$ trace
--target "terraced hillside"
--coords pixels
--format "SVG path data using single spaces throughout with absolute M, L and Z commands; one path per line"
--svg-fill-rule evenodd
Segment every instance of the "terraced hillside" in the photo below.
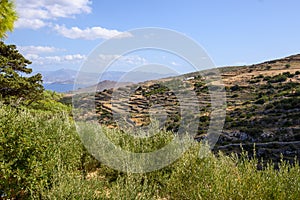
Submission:
M 150 123 L 152 118 L 158 119 L 167 130 L 177 132 L 182 124 L 189 126 L 188 121 L 195 122 L 199 125 L 195 139 L 200 140 L 206 137 L 210 121 L 211 105 L 210 87 L 225 88 L 227 106 L 223 106 L 226 111 L 225 125 L 214 150 L 224 150 L 228 152 L 241 152 L 241 145 L 251 154 L 254 144 L 256 144 L 256 156 L 268 159 L 279 160 L 281 153 L 287 159 L 292 161 L 296 155 L 300 159 L 300 55 L 295 55 L 286 58 L 270 61 L 250 66 L 230 67 L 219 68 L 223 84 L 217 83 L 209 83 L 198 73 L 192 73 L 177 77 L 162 79 L 158 81 L 150 81 L 138 84 L 132 84 L 115 89 L 107 89 L 96 93 L 95 102 L 97 113 L 89 113 L 97 117 L 99 122 L 113 128 L 120 125 L 122 120 L 128 126 L 146 126 Z M 194 108 L 200 114 L 184 113 L 185 108 Z M 191 94 L 196 94 L 197 98 L 193 98 Z M 183 123 L 182 115 L 187 120 Z M 177 96 L 183 97 L 183 102 Z M 176 92 L 172 91 L 176 87 Z

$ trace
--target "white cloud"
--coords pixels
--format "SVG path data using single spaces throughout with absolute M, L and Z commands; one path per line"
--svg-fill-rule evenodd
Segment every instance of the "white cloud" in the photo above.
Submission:
M 65 50 L 49 46 L 18 46 L 18 48 L 22 54 L 32 54 L 30 55 L 38 54 L 36 55 L 47 53 L 51 53 L 60 51 L 64 51 Z
M 111 30 L 100 27 L 95 27 L 83 29 L 77 28 L 79 27 L 66 28 L 65 26 L 55 25 L 54 28 L 54 30 L 58 32 L 61 35 L 68 38 L 73 39 L 84 39 L 88 40 L 101 39 L 108 39 L 113 37 L 120 38 L 125 37 L 129 37 L 132 36 L 128 33 L 120 32 L 116 30 Z
M 80 63 L 86 59 L 86 56 L 84 55 L 78 54 L 74 54 L 58 56 L 40 56 L 36 54 L 26 54 L 25 57 L 26 58 L 30 60 L 33 64 L 38 65 L 47 65 L 72 64 L 76 64 Z
M 76 60 L 79 61 L 77 60 L 81 61 L 87 58 L 85 57 L 87 56 L 79 54 L 75 54 L 73 55 L 66 55 L 61 58 L 65 61 L 72 61 Z
M 146 59 L 137 55 L 134 55 L 130 56 L 122 56 L 120 59 L 121 62 L 126 63 L 129 65 L 136 65 L 134 66 L 144 65 L 148 63 Z
M 148 61 L 144 58 L 138 55 L 126 55 L 122 56 L 118 55 L 106 55 L 102 54 L 93 59 L 89 58 L 87 61 L 87 55 L 77 54 L 58 55 L 50 56 L 44 56 L 37 54 L 32 51 L 32 53 L 23 54 L 25 58 L 31 61 L 35 69 L 40 68 L 46 67 L 47 68 L 55 66 L 56 68 L 60 68 L 71 67 L 76 68 L 80 66 L 83 62 L 88 61 L 90 68 L 86 71 L 94 72 L 98 72 L 100 68 L 109 66 L 109 71 L 128 71 L 133 69 L 139 66 L 148 64 Z M 47 51 L 52 51 L 54 48 L 43 48 Z
M 139 55 L 124 55 L 104 54 L 100 54 L 98 55 L 94 55 L 93 57 L 89 57 L 86 61 L 85 66 L 85 71 L 93 72 L 97 72 L 100 70 L 98 69 L 113 71 L 127 71 L 132 70 L 139 66 L 148 64 L 149 62 L 144 58 Z
M 41 28 L 49 24 L 51 20 L 54 20 L 58 18 L 74 18 L 76 14 L 91 13 L 91 0 L 16 0 L 16 9 L 19 15 L 19 20 L 15 23 L 16 28 L 27 28 L 36 29 Z
M 15 27 L 18 28 L 30 28 L 36 30 L 45 26 L 46 26 L 46 23 L 43 21 L 39 19 L 33 19 L 19 18 L 19 20 L 15 23 Z
M 25 57 L 26 59 L 30 60 L 30 61 L 39 59 L 39 55 L 35 54 L 26 54 Z
M 45 27 L 51 28 L 61 35 L 68 38 L 75 39 L 84 39 L 88 40 L 101 39 L 108 39 L 114 37 L 127 37 L 131 35 L 129 34 L 123 33 L 116 30 L 110 30 L 99 26 L 82 29 L 75 27 L 68 28 L 63 25 L 57 25 L 57 19 L 62 18 L 75 18 L 76 15 L 83 14 L 88 14 L 92 12 L 91 4 L 92 4 L 90 0 L 16 0 L 16 9 L 19 15 L 19 18 L 15 25 L 16 28 L 27 28 L 36 30 Z
M 100 54 L 96 60 L 96 62 L 103 64 L 105 64 L 103 63 L 110 64 L 107 62 L 113 62 L 112 65 L 113 66 L 125 66 L 123 65 L 130 66 L 128 65 L 136 67 L 134 66 L 144 65 L 148 63 L 146 59 L 138 55 L 108 55 Z

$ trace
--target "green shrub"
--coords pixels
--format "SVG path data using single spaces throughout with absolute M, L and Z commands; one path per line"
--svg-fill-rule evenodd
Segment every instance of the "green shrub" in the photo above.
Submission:
M 200 81 L 196 82 L 195 82 L 194 86 L 195 88 L 199 88 L 205 86 L 205 83 Z
M 40 100 L 31 103 L 27 106 L 25 107 L 37 110 L 55 112 L 59 112 L 66 111 L 70 113 L 71 112 L 71 108 L 69 104 L 69 106 L 60 102 L 60 101 L 63 97 L 63 94 L 61 94 L 51 91 L 44 91 L 42 96 Z
M 293 166 L 283 162 L 279 164 L 279 170 L 275 170 L 272 164 L 263 165 L 263 170 L 257 170 L 258 162 L 256 158 L 249 160 L 247 153 L 242 153 L 239 157 L 235 154 L 225 155 L 221 152 L 215 155 L 202 143 L 196 142 L 187 137 L 183 137 L 184 142 L 189 142 L 191 146 L 178 160 L 162 169 L 146 173 L 127 173 L 118 171 L 102 165 L 90 156 L 83 147 L 78 137 L 72 122 L 66 113 L 54 113 L 21 109 L 15 109 L 8 107 L 0 107 L 0 165 L 1 169 L 0 180 L 0 192 L 1 198 L 14 199 L 132 199 L 242 199 L 299 199 L 300 169 L 298 161 Z M 163 147 L 174 138 L 173 134 L 159 129 L 155 125 L 149 130 L 152 137 L 146 139 L 136 138 L 132 135 L 140 133 L 129 129 L 125 132 L 117 129 L 109 129 L 105 127 L 101 127 L 108 139 L 118 147 L 131 152 L 152 152 Z M 93 127 L 87 125 L 83 129 L 89 138 L 94 142 L 104 145 L 101 141 L 91 137 Z M 247 122 L 245 122 L 244 132 L 252 135 L 261 133 L 261 128 L 246 127 Z M 146 163 L 137 163 L 138 166 Z
M 237 94 L 234 94 L 230 97 L 235 98 L 236 98 L 240 95 Z
M 280 74 L 273 76 L 269 81 L 268 79 L 268 83 L 274 83 L 283 82 L 287 80 L 287 76 L 285 75 Z
M 260 82 L 260 80 L 258 79 L 252 79 L 248 81 L 248 82 L 252 84 Z
M 56 114 L 52 113 L 35 112 L 7 107 L 2 107 L 0 110 L 0 124 L 1 168 L 0 183 L 2 191 L 11 198 L 24 198 L 35 193 L 40 188 L 46 188 L 51 186 L 51 179 L 57 171 L 59 166 L 63 166 L 68 170 L 73 170 L 78 169 L 82 166 L 80 162 L 83 148 L 72 124 L 69 120 L 68 114 L 64 113 L 60 113 Z
M 295 77 L 294 76 L 294 74 L 292 74 L 289 72 L 284 72 L 283 75 L 289 78 Z
M 263 79 L 263 81 L 267 81 L 271 80 L 271 76 L 265 76 Z
M 254 78 L 259 79 L 264 78 L 264 75 L 262 74 L 260 74 Z
M 225 121 L 228 122 L 232 122 L 233 120 L 230 116 L 226 116 Z

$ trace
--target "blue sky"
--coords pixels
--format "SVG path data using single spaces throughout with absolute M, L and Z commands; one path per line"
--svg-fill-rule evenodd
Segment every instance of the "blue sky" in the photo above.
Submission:
M 294 0 L 197 0 L 100 0 L 16 0 L 17 10 L 20 17 L 16 23 L 14 32 L 9 34 L 6 43 L 17 45 L 22 53 L 34 63 L 30 66 L 36 71 L 53 70 L 65 68 L 78 70 L 91 51 L 100 43 L 120 33 L 133 29 L 147 27 L 157 27 L 170 29 L 180 32 L 193 39 L 203 47 L 214 62 L 216 66 L 239 65 L 250 64 L 300 53 L 300 15 L 299 11 L 300 1 Z M 129 60 L 141 64 L 151 62 L 150 58 L 146 58 L 141 55 L 133 55 Z M 172 56 L 168 60 L 169 64 L 175 63 Z

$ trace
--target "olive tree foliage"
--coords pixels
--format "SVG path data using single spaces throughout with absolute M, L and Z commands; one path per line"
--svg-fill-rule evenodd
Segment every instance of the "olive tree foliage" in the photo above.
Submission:
M 19 103 L 26 104 L 30 104 L 35 101 L 40 99 L 43 93 L 42 78 L 41 74 L 37 74 L 32 76 L 27 75 L 33 71 L 26 66 L 32 63 L 25 58 L 18 51 L 15 45 L 7 45 L 0 41 L 0 96 L 3 101 L 7 104 L 13 103 L 18 105 Z
M 15 6 L 13 1 L 5 0 L 0 0 L 0 39 L 2 39 L 6 37 L 7 35 L 5 34 L 9 31 L 13 31 L 14 26 L 14 22 L 18 19 L 17 14 L 15 10 Z

